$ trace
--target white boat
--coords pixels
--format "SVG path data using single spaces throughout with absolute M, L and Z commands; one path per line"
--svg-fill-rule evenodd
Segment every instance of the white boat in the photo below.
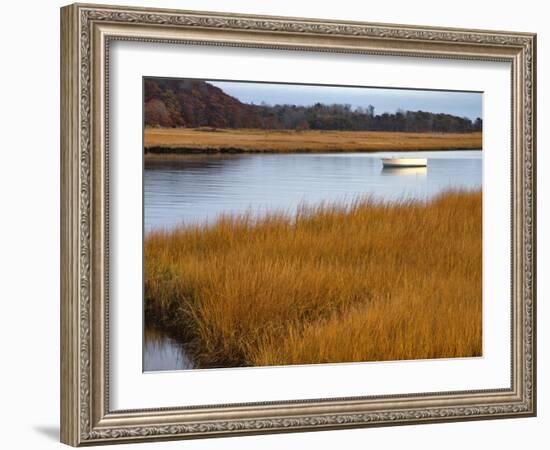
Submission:
M 427 167 L 427 158 L 400 158 L 394 157 L 396 158 L 382 158 L 382 162 L 384 167 Z

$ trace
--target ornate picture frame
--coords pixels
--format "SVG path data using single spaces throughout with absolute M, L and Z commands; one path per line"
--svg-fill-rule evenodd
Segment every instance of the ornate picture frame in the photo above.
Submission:
M 73 446 L 159 440 L 318 430 L 532 416 L 536 414 L 536 97 L 536 35 L 528 33 L 441 28 L 234 14 L 74 4 L 61 9 L 61 392 L 61 441 Z M 276 49 L 429 58 L 508 62 L 511 66 L 512 129 L 511 220 L 511 383 L 508 388 L 379 396 L 363 396 L 340 398 L 248 403 L 135 410 L 113 410 L 110 406 L 109 365 L 109 221 L 109 113 L 108 106 L 110 45 L 116 41 L 176 43 L 263 49 Z

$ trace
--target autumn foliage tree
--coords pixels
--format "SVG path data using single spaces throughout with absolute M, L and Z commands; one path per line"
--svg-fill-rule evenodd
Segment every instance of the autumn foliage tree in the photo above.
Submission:
M 169 112 L 165 104 L 162 100 L 154 98 L 145 103 L 144 110 L 144 117 L 145 123 L 149 126 L 172 127 L 174 124 L 171 117 Z

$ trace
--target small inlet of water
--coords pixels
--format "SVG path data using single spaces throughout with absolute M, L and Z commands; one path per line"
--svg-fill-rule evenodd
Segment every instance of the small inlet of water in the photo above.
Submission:
M 144 335 L 143 366 L 143 371 L 182 370 L 195 368 L 183 345 L 162 332 L 153 328 L 146 328 Z

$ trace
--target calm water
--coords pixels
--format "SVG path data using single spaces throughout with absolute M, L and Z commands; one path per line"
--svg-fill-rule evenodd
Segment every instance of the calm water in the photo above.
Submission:
M 445 190 L 460 188 L 482 188 L 482 151 L 435 151 L 402 154 L 398 152 L 381 153 L 205 155 L 192 155 L 172 160 L 146 160 L 144 175 L 144 232 L 157 228 L 167 228 L 183 223 L 189 224 L 215 220 L 220 213 L 253 211 L 259 213 L 274 209 L 292 212 L 301 204 L 314 204 L 323 201 L 349 201 L 361 195 L 371 195 L 376 198 L 391 201 L 402 199 L 427 199 Z M 171 370 L 192 368 L 192 363 L 186 355 L 183 347 L 172 339 L 155 331 L 147 330 L 145 335 L 144 370 Z M 428 168 L 383 169 L 381 157 L 400 156 L 428 158 Z
M 154 329 L 146 329 L 144 334 L 143 367 L 143 371 L 174 370 L 189 369 L 193 368 L 193 364 L 188 357 L 182 344 L 167 336 L 163 333 Z
M 219 155 L 191 156 L 175 160 L 146 160 L 144 176 L 144 225 L 145 231 L 161 227 L 169 227 L 182 223 L 193 223 L 213 220 L 222 212 L 245 212 L 249 210 L 259 212 L 275 209 L 293 212 L 300 203 L 314 204 L 323 201 L 343 201 L 350 200 L 359 195 L 372 195 L 378 199 L 393 200 L 405 198 L 427 199 L 448 188 L 479 188 L 482 182 L 482 151 L 468 151 L 406 153 L 408 157 L 428 157 L 428 168 L 383 169 L 380 158 L 400 153 L 285 154 Z

